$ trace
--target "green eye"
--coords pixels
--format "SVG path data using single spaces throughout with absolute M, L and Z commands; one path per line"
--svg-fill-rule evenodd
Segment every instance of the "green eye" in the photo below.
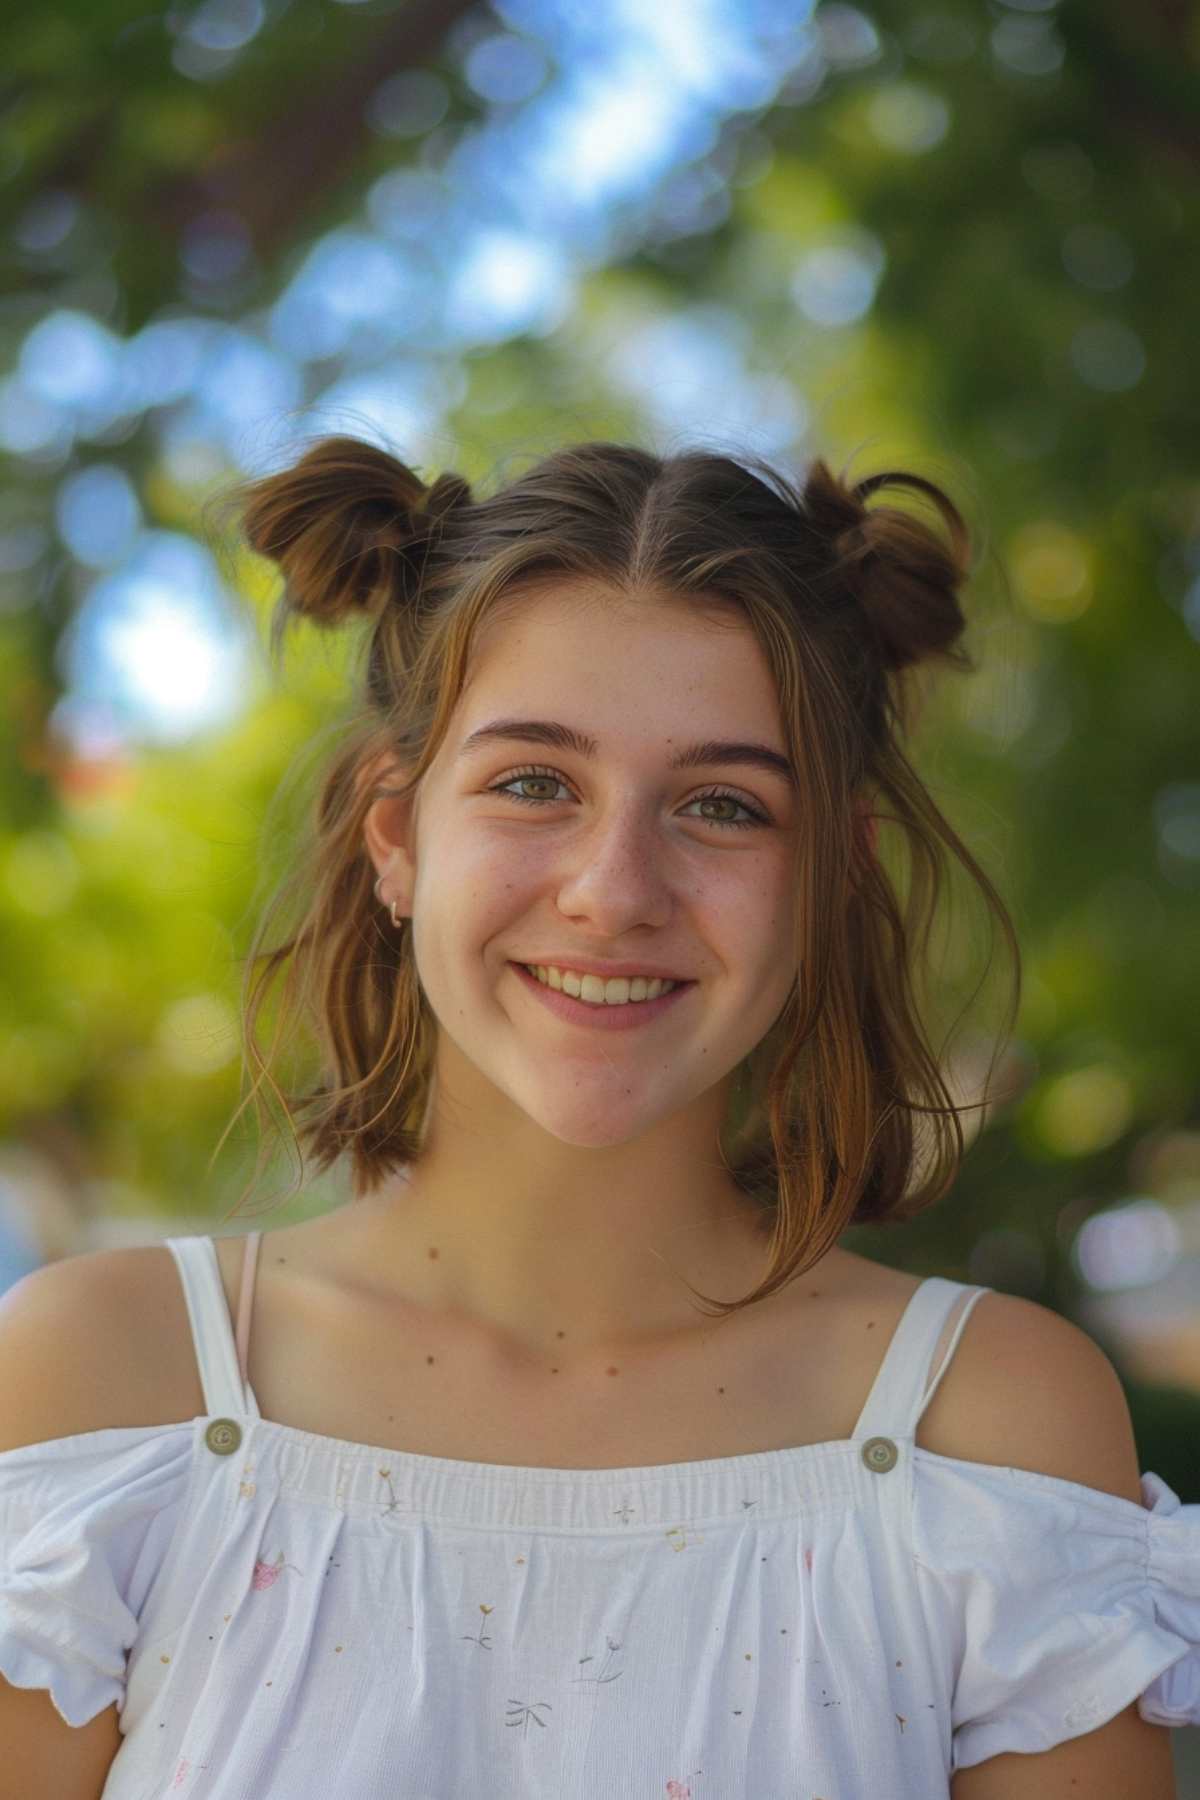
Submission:
M 741 827 L 768 823 L 766 816 L 738 796 L 721 790 L 716 790 L 708 794 L 696 797 L 689 805 L 702 805 L 717 802 L 726 802 L 741 809 L 748 816 L 744 818 L 715 818 L 705 814 L 706 822 L 718 825 Z
M 513 776 L 507 776 L 494 787 L 488 787 L 489 794 L 504 794 L 525 806 L 548 806 L 557 798 L 556 794 L 515 794 L 513 788 L 524 787 L 525 783 L 542 781 L 543 787 L 565 787 L 567 783 L 547 769 L 528 769 Z
M 522 784 L 540 782 L 567 787 L 566 781 L 558 772 L 551 769 L 531 766 L 514 772 L 488 788 L 486 792 L 503 795 L 523 805 L 540 806 L 558 803 L 558 797 L 550 794 L 532 794 L 513 791 Z M 719 788 L 715 788 L 692 799 L 686 805 L 693 806 L 724 802 L 739 809 L 746 816 L 721 818 L 710 815 L 699 815 L 705 823 L 721 827 L 740 829 L 770 824 L 768 816 L 738 794 Z

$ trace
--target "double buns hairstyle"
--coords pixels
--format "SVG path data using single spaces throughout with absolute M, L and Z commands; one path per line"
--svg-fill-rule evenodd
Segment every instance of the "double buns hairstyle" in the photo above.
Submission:
M 245 489 L 243 529 L 251 548 L 279 565 L 288 586 L 277 620 L 292 612 L 329 627 L 387 604 L 418 601 L 427 552 L 439 539 L 446 519 L 473 505 L 470 483 L 458 473 L 442 473 L 429 485 L 397 457 L 365 441 L 334 435 L 315 444 L 286 475 L 268 477 Z M 807 540 L 808 553 L 799 559 L 809 576 L 835 578 L 854 596 L 876 635 L 883 664 L 894 671 L 936 654 L 964 663 L 952 648 L 965 627 L 956 592 L 969 574 L 970 543 L 966 524 L 954 503 L 932 482 L 906 471 L 875 474 L 852 485 L 841 482 L 818 457 L 798 492 L 781 493 L 781 500 L 795 508 L 794 528 Z M 867 507 L 868 497 L 887 486 L 903 486 L 927 495 L 950 531 L 948 544 L 909 513 L 885 504 Z M 626 446 L 594 444 L 559 453 L 565 458 L 591 452 L 630 456 Z M 672 461 L 735 466 L 724 458 L 695 454 Z M 775 471 L 769 471 L 777 492 L 787 487 Z M 659 461 L 643 452 L 646 464 Z
M 970 672 L 962 594 L 972 574 L 972 540 L 961 511 L 937 483 L 894 469 L 850 482 L 817 457 L 797 481 L 763 459 L 695 448 L 664 456 L 634 444 L 596 440 L 564 445 L 482 494 L 457 472 L 426 480 L 389 451 L 348 436 L 315 441 L 292 466 L 248 483 L 235 498 L 247 542 L 283 576 L 270 630 L 275 651 L 290 621 L 361 625 L 366 660 L 349 701 L 343 737 L 321 775 L 310 832 L 259 924 L 248 959 L 244 1012 L 246 1062 L 280 1097 L 295 1135 L 321 1170 L 348 1159 L 356 1197 L 420 1158 L 437 1028 L 416 971 L 411 932 L 393 930 L 363 840 L 366 810 L 381 795 L 412 792 L 439 749 L 465 680 L 475 633 L 485 617 L 547 583 L 659 598 L 738 616 L 757 637 L 776 681 L 782 726 L 799 783 L 793 926 L 797 978 L 781 1016 L 738 1071 L 720 1150 L 735 1180 L 760 1202 L 772 1258 L 763 1284 L 737 1302 L 705 1301 L 717 1314 L 765 1298 L 819 1260 L 849 1225 L 910 1219 L 950 1189 L 966 1146 L 960 1116 L 981 1110 L 950 1077 L 948 1046 L 930 1040 L 946 958 L 929 955 L 932 925 L 952 864 L 968 876 L 1006 939 L 1016 976 L 987 1081 L 1019 1011 L 1018 941 L 999 893 L 918 776 L 907 755 L 915 672 L 935 663 Z M 312 1081 L 284 1094 L 255 1040 L 255 1021 L 275 979 L 283 978 L 275 1038 L 294 1048 L 293 1024 L 307 1026 L 313 1057 Z M 398 787 L 363 780 L 382 760 L 401 772 Z

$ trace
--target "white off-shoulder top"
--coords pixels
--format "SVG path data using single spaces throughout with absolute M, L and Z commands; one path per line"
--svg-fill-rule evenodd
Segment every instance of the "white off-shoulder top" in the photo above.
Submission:
M 103 1800 L 803 1800 L 936 1800 L 956 1770 L 1003 1752 L 1035 1753 L 1103 1724 L 1135 1700 L 1147 1720 L 1200 1724 L 1200 1505 L 1185 1505 L 1155 1473 L 1142 1476 L 1143 1505 L 1037 1472 L 943 1457 L 914 1445 L 918 1422 L 984 1289 L 930 1276 L 912 1293 L 850 1439 L 660 1466 L 578 1470 L 486 1464 L 345 1442 L 263 1419 L 244 1372 L 258 1233 L 249 1234 L 237 1332 L 232 1329 L 211 1237 L 171 1237 L 195 1341 L 206 1413 L 171 1425 L 91 1431 L 0 1453 L 0 1671 L 17 1687 L 48 1689 L 61 1717 L 78 1727 L 117 1701 L 123 1737 Z

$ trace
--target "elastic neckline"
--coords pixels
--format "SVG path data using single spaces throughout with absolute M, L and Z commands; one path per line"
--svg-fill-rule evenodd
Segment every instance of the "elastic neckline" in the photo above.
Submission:
M 236 1469 L 235 1493 L 241 1504 L 244 1483 L 271 1505 L 274 1495 L 310 1502 L 335 1521 L 345 1517 L 386 1534 L 435 1524 L 452 1528 L 629 1536 L 641 1531 L 665 1538 L 671 1549 L 690 1548 L 706 1528 L 811 1519 L 831 1509 L 908 1508 L 915 1470 L 920 1466 L 1007 1489 L 1012 1485 L 1091 1507 L 1134 1536 L 1145 1537 L 1152 1516 L 1141 1504 L 1035 1470 L 956 1458 L 896 1437 L 897 1461 L 883 1474 L 866 1468 L 859 1440 L 841 1439 L 680 1463 L 589 1469 L 480 1463 L 360 1444 L 245 1415 L 241 1454 L 227 1458 L 210 1456 L 203 1446 L 208 1415 L 193 1420 L 193 1455 L 207 1460 L 214 1474 Z
M 432 1523 L 463 1528 L 560 1531 L 620 1535 L 653 1528 L 679 1549 L 702 1527 L 805 1516 L 865 1500 L 882 1500 L 884 1487 L 899 1499 L 898 1479 L 908 1448 L 900 1443 L 896 1469 L 881 1477 L 865 1468 L 858 1440 L 841 1439 L 676 1463 L 589 1468 L 499 1464 L 448 1458 L 343 1440 L 247 1414 L 240 1452 L 227 1462 L 249 1470 L 258 1490 L 303 1499 L 334 1515 L 347 1514 L 392 1530 Z M 196 1421 L 198 1454 L 204 1455 L 205 1418 Z
M 604 1468 L 509 1464 L 439 1456 L 425 1452 L 393 1448 L 334 1437 L 264 1417 L 260 1413 L 229 1414 L 259 1434 L 264 1431 L 281 1436 L 303 1448 L 349 1460 L 356 1457 L 369 1461 L 391 1458 L 407 1461 L 432 1471 L 452 1471 L 463 1478 L 508 1476 L 535 1483 L 541 1479 L 553 1483 L 578 1480 L 601 1482 L 615 1476 L 658 1480 L 672 1477 L 678 1470 L 702 1470 L 708 1473 L 778 1459 L 798 1459 L 810 1454 L 833 1455 L 851 1450 L 860 1455 L 863 1439 L 856 1436 L 704 1458 L 655 1464 L 619 1465 Z M 209 1424 L 215 1415 L 205 1413 L 196 1423 Z

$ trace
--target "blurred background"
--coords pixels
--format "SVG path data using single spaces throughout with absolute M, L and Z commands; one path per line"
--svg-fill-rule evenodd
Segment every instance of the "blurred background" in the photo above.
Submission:
M 814 3 L 810 0 L 409 0 L 16 1 L 1 31 L 4 103 L 0 127 L 0 441 L 7 463 L 0 503 L 0 930 L 0 1289 L 54 1256 L 220 1225 L 242 1191 L 257 1148 L 248 1114 L 213 1156 L 240 1098 L 239 959 L 306 804 L 297 768 L 313 766 L 344 708 L 348 647 L 298 634 L 281 680 L 264 651 L 272 582 L 213 519 L 231 481 L 281 465 L 321 430 L 373 436 L 432 478 L 452 467 L 486 489 L 559 443 L 593 436 L 754 452 L 796 473 L 816 453 L 854 474 L 911 466 L 949 488 L 984 546 L 968 644 L 980 667 L 931 693 L 913 749 L 918 768 L 1013 910 L 1025 956 L 1025 994 L 999 1106 L 967 1117 L 972 1146 L 955 1190 L 916 1223 L 845 1240 L 878 1259 L 1020 1293 L 1077 1319 L 1104 1345 L 1125 1381 L 1142 1457 L 1188 1501 L 1200 1501 L 1200 366 L 1193 340 L 1200 271 L 1200 22 L 1180 0 Z M 304 1181 L 283 1156 L 256 1205 L 267 1229 L 345 1202 L 337 1176 Z M 954 1077 L 968 1093 L 992 1047 L 982 1023 L 957 1046 Z

